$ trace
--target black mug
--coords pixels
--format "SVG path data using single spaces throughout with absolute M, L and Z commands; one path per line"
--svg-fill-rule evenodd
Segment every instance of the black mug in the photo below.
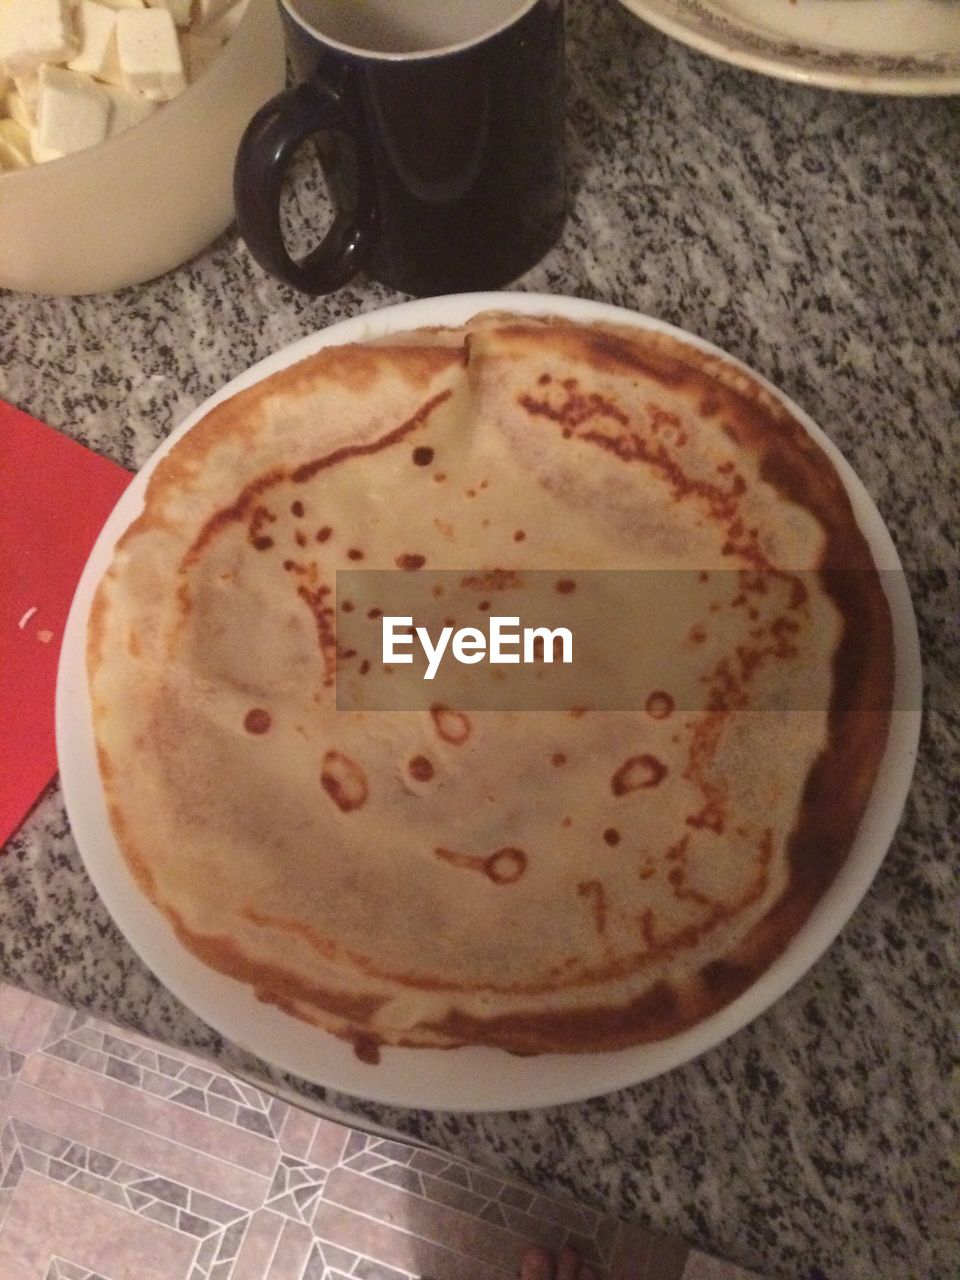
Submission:
M 566 200 L 563 130 L 563 0 L 280 0 L 290 54 L 299 82 L 267 103 L 250 122 L 239 147 L 235 171 L 235 198 L 240 232 L 256 260 L 269 272 L 307 294 L 335 290 L 360 271 L 400 291 L 421 296 L 501 287 L 535 264 L 556 240 L 564 221 Z M 313 135 L 334 211 L 334 218 L 319 246 L 298 262 L 290 256 L 283 239 L 280 208 L 284 174 L 298 146 Z

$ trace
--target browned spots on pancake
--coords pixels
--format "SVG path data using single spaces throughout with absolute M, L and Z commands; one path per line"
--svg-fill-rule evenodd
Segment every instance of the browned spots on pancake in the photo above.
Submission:
M 560 824 L 562 828 L 567 829 L 572 826 L 572 817 L 566 816 L 562 819 Z
M 315 538 L 318 543 L 325 543 L 330 537 L 333 531 L 331 527 L 328 525 L 326 526 L 322 526 L 316 533 Z
M 566 754 L 560 751 L 556 751 L 551 758 L 552 764 L 556 767 L 560 767 L 567 762 L 567 758 Z
M 428 446 L 417 446 L 412 453 L 412 460 L 415 465 L 422 467 L 430 465 L 434 458 L 434 449 Z
M 605 830 L 603 834 L 603 839 L 609 846 L 613 847 L 619 844 L 621 839 L 620 832 L 615 828 L 610 827 Z
M 377 607 L 371 607 L 367 612 L 367 618 L 373 620 L 382 617 L 382 610 Z
M 575 591 L 577 585 L 574 579 L 570 578 L 560 578 L 554 584 L 554 588 L 557 593 L 562 594 L 570 594 Z
M 465 713 L 455 710 L 440 704 L 436 704 L 430 708 L 430 713 L 439 736 L 445 741 L 453 745 L 461 745 L 466 742 L 470 735 L 472 728 L 471 720 Z
M 111 781 L 115 772 L 113 763 L 107 751 L 98 743 L 96 749 L 99 771 L 104 782 L 107 783 Z
M 578 719 L 582 718 L 586 713 L 586 708 L 582 707 L 572 707 L 569 712 L 571 718 Z
M 248 711 L 244 719 L 244 727 L 248 733 L 255 735 L 261 735 L 268 732 L 272 724 L 272 716 L 265 708 L 255 707 Z
M 693 902 L 699 906 L 710 906 L 713 902 L 708 896 L 690 886 L 686 881 L 686 870 L 684 864 L 678 864 L 671 868 L 667 875 L 667 879 L 671 886 L 674 897 L 680 900 Z
M 439 483 L 444 483 L 447 479 L 446 473 L 435 473 L 433 477 L 434 482 Z
M 371 664 L 368 659 L 363 659 L 359 668 L 359 673 L 362 677 L 369 673 Z
M 701 789 L 706 793 L 706 799 L 699 811 L 686 817 L 686 825 L 696 829 L 708 829 L 722 835 L 726 825 L 725 790 L 717 786 L 712 786 L 705 781 L 701 779 Z
M 279 468 L 266 473 L 246 486 L 233 504 L 217 512 L 207 520 L 183 559 L 181 567 L 186 568 L 197 559 L 200 553 L 212 539 L 230 524 L 244 520 L 258 498 L 265 492 L 285 478 L 285 472 Z
M 646 753 L 630 757 L 616 771 L 611 781 L 611 788 L 614 795 L 621 796 L 637 790 L 655 788 L 667 774 L 667 768 L 657 757 Z
M 307 546 L 307 537 L 301 530 L 297 530 L 294 535 L 296 544 L 298 547 L 303 548 Z
M 675 703 L 673 698 L 668 692 L 658 690 L 651 692 L 647 699 L 645 706 L 646 713 L 655 720 L 667 719 L 673 712 L 675 708 Z
M 396 557 L 395 563 L 398 569 L 409 571 L 415 571 L 421 569 L 426 562 L 426 557 L 418 553 L 402 553 Z
M 525 530 L 519 529 L 514 532 L 513 537 L 514 542 L 521 542 L 525 540 L 526 535 Z
M 420 754 L 415 756 L 409 761 L 408 770 L 412 777 L 419 781 L 428 781 L 433 778 L 435 772 L 433 764 L 426 756 Z
M 305 508 L 303 502 L 298 499 L 292 502 L 290 508 L 291 513 L 297 518 L 302 518 L 305 514 Z
M 273 539 L 263 533 L 264 526 L 274 523 L 278 517 L 263 504 L 258 504 L 254 509 L 248 527 L 248 539 L 255 548 L 259 550 L 265 549 L 273 545 Z
M 482 573 L 466 575 L 460 580 L 460 587 L 480 590 L 503 591 L 513 589 L 518 589 L 523 585 L 520 575 L 517 571 L 500 568 L 496 568 Z
M 700 624 L 695 624 L 690 630 L 688 634 L 688 642 L 697 645 L 704 643 L 707 638 L 707 633 L 705 628 Z
M 314 618 L 318 641 L 324 666 L 324 684 L 328 686 L 332 684 L 336 669 L 335 609 L 328 603 L 332 590 L 325 585 L 314 589 L 302 584 L 297 590 L 297 594 L 309 607 Z
M 641 462 L 660 472 L 671 488 L 676 500 L 694 497 L 704 502 L 714 519 L 731 519 L 747 486 L 744 478 L 734 470 L 727 488 L 687 475 L 674 454 L 675 449 L 687 441 L 678 417 L 654 405 L 648 405 L 646 423 L 632 422 L 622 409 L 600 396 L 583 396 L 577 393 L 574 380 L 568 379 L 562 384 L 568 392 L 567 399 L 558 403 L 525 395 L 519 401 L 528 412 L 554 421 L 563 428 L 563 433 L 602 448 L 627 463 Z M 645 371 L 668 385 L 686 382 L 692 372 L 677 361 L 670 360 L 669 377 L 658 376 L 640 362 Z M 615 343 L 625 363 L 632 363 L 627 344 Z M 668 425 L 670 439 L 659 438 Z M 614 429 L 603 425 L 595 418 L 614 424 Z M 601 348 L 610 349 L 607 344 L 601 342 Z
M 477 606 L 478 610 L 484 612 L 489 611 L 490 607 L 490 601 L 484 600 L 479 602 Z
M 356 1033 L 349 1037 L 355 1055 L 358 1060 L 369 1065 L 378 1065 L 381 1060 L 381 1049 L 384 1042 L 373 1035 L 362 1033 Z
M 459 868 L 484 873 L 494 884 L 501 885 L 514 883 L 521 878 L 527 868 L 527 854 L 517 847 L 504 847 L 488 855 L 476 855 L 459 852 L 442 847 L 434 847 L 435 856 Z
M 524 874 L 527 864 L 527 856 L 523 850 L 513 847 L 505 847 L 490 855 L 485 862 L 485 871 L 489 878 L 496 884 L 507 884 L 515 882 Z
M 684 447 L 688 442 L 688 433 L 684 430 L 680 416 L 674 412 L 668 411 L 652 403 L 648 403 L 646 407 L 647 419 L 651 432 L 655 435 L 665 437 L 673 447 Z
M 606 893 L 603 885 L 598 879 L 591 879 L 577 883 L 577 895 L 588 900 L 593 913 L 594 923 L 597 933 L 601 936 L 605 936 L 607 924 L 607 906 Z
M 399 443 L 423 425 L 435 408 L 446 401 L 452 393 L 449 389 L 434 395 L 408 420 L 379 439 L 368 443 L 343 446 L 330 454 L 296 468 L 290 475 L 294 483 L 303 483 L 310 480 L 320 471 L 353 457 L 371 456 Z
M 409 419 L 380 438 L 367 443 L 345 446 L 290 471 L 284 468 L 272 469 L 245 486 L 234 502 L 218 511 L 208 519 L 184 557 L 182 567 L 188 567 L 212 539 L 233 523 L 244 520 L 258 499 L 270 489 L 288 479 L 297 484 L 308 481 L 319 472 L 352 458 L 373 455 L 391 447 L 422 427 L 434 410 L 453 394 L 448 388 L 428 399 Z M 206 422 L 208 430 L 223 417 L 229 421 L 242 397 L 237 397 L 209 416 Z M 153 477 L 151 484 L 155 491 L 160 491 L 162 477 L 166 474 L 162 471 Z M 332 367 L 336 367 L 337 352 L 329 352 Z M 301 373 L 305 376 L 312 362 L 303 362 Z M 428 360 L 424 367 L 436 369 L 439 365 Z M 256 400 L 257 392 L 246 392 L 246 398 Z M 325 541 L 321 530 L 316 537 L 318 541 Z M 360 348 L 342 348 L 344 352 Z M 203 433 L 195 433 L 197 441 Z
M 365 802 L 370 792 L 365 772 L 357 763 L 348 756 L 336 750 L 328 750 L 324 755 L 320 779 L 323 788 L 339 808 L 344 812 L 351 812 L 361 807 Z
M 687 856 L 691 840 L 690 834 L 686 834 L 668 847 L 664 854 L 664 861 L 671 863 L 684 860 Z
M 364 559 L 364 552 L 358 548 L 350 548 L 347 553 L 347 555 L 350 560 L 357 561 Z
M 431 589 L 431 596 L 435 599 L 440 599 L 444 597 L 445 593 L 445 589 L 440 583 L 436 583 Z
M 548 398 L 539 398 L 529 393 L 520 394 L 518 404 L 533 417 L 542 417 L 554 422 L 572 434 L 576 428 L 595 418 L 607 419 L 625 427 L 629 421 L 627 414 L 611 399 L 597 392 L 586 393 L 580 390 L 578 381 L 573 377 L 562 380 L 562 394 Z
M 354 611 L 354 606 L 353 602 L 349 600 L 345 600 L 341 606 L 342 612 L 346 613 L 350 613 Z

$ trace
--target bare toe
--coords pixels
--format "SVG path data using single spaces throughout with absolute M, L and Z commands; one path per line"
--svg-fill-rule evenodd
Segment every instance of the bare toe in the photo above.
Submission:
M 538 1247 L 531 1247 L 523 1253 L 520 1264 L 520 1280 L 554 1280 L 554 1269 L 552 1257 L 543 1249 Z

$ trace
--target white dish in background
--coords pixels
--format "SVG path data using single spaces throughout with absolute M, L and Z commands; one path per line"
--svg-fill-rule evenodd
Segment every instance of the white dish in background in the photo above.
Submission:
M 715 347 L 662 322 L 605 304 L 540 294 L 485 293 L 413 301 L 355 317 L 293 343 L 243 373 L 197 409 L 169 437 L 131 483 L 103 528 L 79 583 L 67 623 L 58 676 L 56 716 L 60 778 L 70 821 L 89 875 L 115 921 L 144 962 L 178 998 L 223 1035 L 284 1070 L 343 1093 L 382 1103 L 437 1110 L 492 1111 L 554 1105 L 605 1093 L 643 1081 L 686 1062 L 721 1042 L 758 1016 L 793 985 L 831 944 L 866 892 L 892 840 L 910 784 L 919 734 L 920 672 L 918 640 L 911 602 L 902 573 L 884 574 L 893 615 L 896 656 L 895 708 L 889 739 L 870 803 L 852 850 L 837 880 L 786 950 L 742 997 L 690 1030 L 662 1042 L 609 1053 L 520 1057 L 487 1048 L 448 1050 L 383 1049 L 380 1065 L 360 1063 L 348 1044 L 258 1001 L 249 987 L 208 968 L 178 942 L 166 918 L 153 907 L 134 882 L 112 833 L 98 772 L 85 666 L 86 625 L 95 588 L 110 562 L 117 539 L 141 512 L 147 479 L 161 457 L 217 403 L 323 347 L 428 325 L 456 325 L 485 309 L 565 316 L 574 321 L 631 324 L 674 335 L 739 365 Z M 879 568 L 900 570 L 900 563 L 888 531 L 860 480 L 820 429 L 796 405 L 780 396 L 831 459 L 844 482 Z
M 632 13 L 675 39 L 713 57 L 757 72 L 805 84 L 866 93 L 910 95 L 946 95 L 960 92 L 960 0 L 620 0 Z

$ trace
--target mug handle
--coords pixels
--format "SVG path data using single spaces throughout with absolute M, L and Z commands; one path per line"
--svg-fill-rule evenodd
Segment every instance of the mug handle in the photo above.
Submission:
M 234 171 L 234 196 L 239 230 L 255 260 L 270 273 L 299 290 L 312 295 L 330 292 L 348 282 L 361 266 L 373 234 L 375 211 L 360 145 L 337 96 L 318 80 L 289 87 L 261 107 L 248 125 L 239 144 Z M 284 244 L 280 216 L 281 192 L 287 167 L 301 143 L 315 133 L 332 134 L 338 149 L 344 147 L 351 153 L 348 171 L 357 176 L 348 191 L 339 190 L 330 197 L 337 200 L 334 218 L 322 241 L 303 260 L 293 260 Z

